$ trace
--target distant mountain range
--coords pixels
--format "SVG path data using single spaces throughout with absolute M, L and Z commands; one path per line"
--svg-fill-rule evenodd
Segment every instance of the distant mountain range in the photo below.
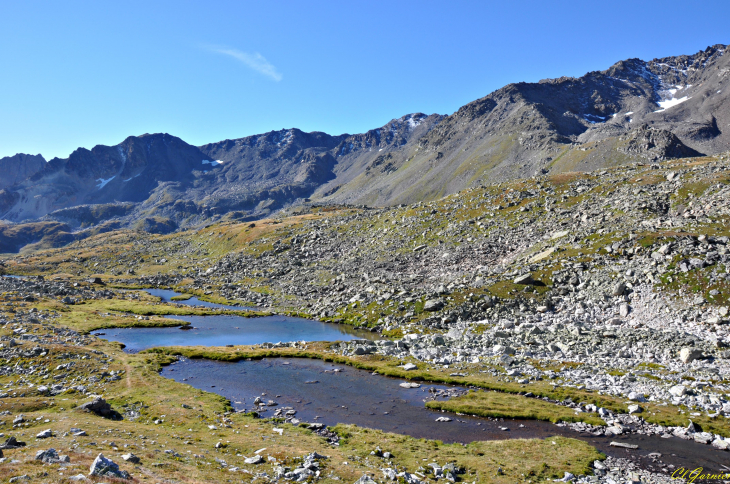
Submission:
M 712 154 L 730 150 L 730 60 L 726 45 L 715 45 L 693 55 L 662 58 L 647 62 L 637 59 L 622 60 L 604 71 L 591 72 L 579 78 L 564 77 L 532 83 L 513 83 L 466 105 L 450 116 L 409 114 L 363 134 L 334 136 L 319 132 L 306 133 L 294 128 L 194 147 L 168 133 L 131 136 L 118 145 L 76 149 L 68 158 L 45 161 L 42 157 L 20 154 L 0 160 L 0 239 L 24 229 L 16 224 L 34 223 L 32 234 L 42 234 L 46 245 L 58 245 L 98 231 L 126 227 L 162 233 L 222 219 L 245 220 L 271 215 L 279 209 L 309 201 L 343 204 L 389 205 L 434 199 L 474 185 L 541 174 L 598 169 L 633 162 Z M 0 245 L 0 252 L 39 242 L 29 235 L 20 242 Z M 51 232 L 37 230 L 40 222 Z

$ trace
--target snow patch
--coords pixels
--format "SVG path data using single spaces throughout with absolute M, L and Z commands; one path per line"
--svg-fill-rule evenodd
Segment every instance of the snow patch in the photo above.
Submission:
M 677 99 L 673 98 L 663 101 L 657 102 L 661 109 L 654 111 L 656 113 L 665 111 L 692 98 L 684 95 L 684 97 Z
M 419 121 L 414 120 L 412 116 L 408 119 L 408 123 L 411 129 L 413 129 L 415 128 L 421 124 L 421 120 L 417 120 Z
M 124 182 L 128 182 L 137 177 L 141 175 L 141 173 L 138 174 L 128 179 L 122 181 Z
M 616 114 L 610 115 L 605 117 L 591 114 L 585 114 L 584 117 L 585 120 L 592 124 L 601 123 L 606 121 Z
M 113 177 L 106 179 L 100 178 L 95 181 L 99 182 L 98 186 L 97 184 L 97 189 L 101 189 L 107 184 L 115 178 L 115 176 L 111 176 Z
M 285 144 L 292 140 L 293 136 L 293 130 L 289 130 L 285 131 L 277 144 L 277 146 L 282 146 L 280 145 Z
M 213 166 L 223 165 L 222 164 L 224 163 L 222 161 L 218 160 L 202 160 L 202 164 L 209 164 Z

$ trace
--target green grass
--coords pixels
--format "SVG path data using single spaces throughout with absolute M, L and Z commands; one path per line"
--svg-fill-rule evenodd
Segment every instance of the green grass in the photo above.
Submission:
M 538 399 L 525 397 L 520 395 L 490 391 L 472 391 L 464 395 L 444 401 L 428 401 L 425 407 L 437 410 L 441 410 L 485 417 L 526 419 L 548 421 L 555 423 L 562 421 L 571 422 L 576 422 L 580 421 L 595 425 L 605 425 L 605 422 L 594 414 L 588 413 L 576 413 L 573 409 L 561 406 Z
M 474 442 L 467 444 L 445 444 L 438 441 L 411 438 L 375 430 L 340 424 L 333 428 L 340 436 L 341 450 L 350 454 L 355 462 L 361 462 L 367 459 L 381 465 L 385 463 L 384 459 L 374 457 L 369 453 L 377 447 L 394 455 L 393 464 L 405 466 L 409 469 L 426 468 L 428 463 L 435 462 L 441 465 L 452 463 L 466 471 L 459 476 L 463 482 L 475 482 L 506 483 L 542 481 L 563 477 L 568 472 L 578 475 L 592 473 L 591 465 L 594 460 L 601 460 L 606 457 L 586 443 L 573 439 L 558 437 L 550 437 L 543 439 L 514 439 L 498 441 Z

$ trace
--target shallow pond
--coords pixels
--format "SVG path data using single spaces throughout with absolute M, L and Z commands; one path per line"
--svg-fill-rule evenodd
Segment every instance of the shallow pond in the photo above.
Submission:
M 153 296 L 158 297 L 163 301 L 161 302 L 193 306 L 220 309 L 243 310 L 252 308 L 245 307 L 243 306 L 233 306 L 214 303 L 200 300 L 196 297 L 192 297 L 186 300 L 172 300 L 173 297 L 182 295 L 183 294 L 172 290 L 158 289 L 144 289 L 144 291 Z
M 625 435 L 608 438 L 583 434 L 545 422 L 526 420 L 492 420 L 432 411 L 423 407 L 431 388 L 443 390 L 451 387 L 423 383 L 420 388 L 405 389 L 399 385 L 405 380 L 386 377 L 350 367 L 316 360 L 288 358 L 272 358 L 232 363 L 204 360 L 182 360 L 164 368 L 161 374 L 199 389 L 216 393 L 229 398 L 236 409 L 253 410 L 255 397 L 260 396 L 264 402 L 272 399 L 279 405 L 264 407 L 263 417 L 271 417 L 278 407 L 293 407 L 297 412 L 295 417 L 305 422 L 319 422 L 328 425 L 346 423 L 424 438 L 455 442 L 517 438 L 543 438 L 556 435 L 582 439 L 609 455 L 633 458 L 643 467 L 655 465 L 647 455 L 659 451 L 663 463 L 694 468 L 701 465 L 708 469 L 722 470 L 719 465 L 728 463 L 728 453 L 700 444 L 675 438 L 665 439 L 653 436 Z M 611 441 L 638 444 L 639 450 L 627 450 L 608 446 Z M 436 417 L 448 416 L 452 422 L 436 422 Z
M 223 315 L 211 316 L 175 316 L 170 318 L 190 322 L 193 329 L 183 330 L 179 327 L 158 327 L 116 328 L 94 331 L 93 334 L 109 340 L 123 343 L 127 352 L 135 352 L 158 346 L 205 346 L 250 345 L 267 342 L 318 341 L 346 341 L 354 339 L 375 338 L 377 334 L 353 329 L 349 325 L 326 323 L 306 319 L 284 316 L 248 317 Z

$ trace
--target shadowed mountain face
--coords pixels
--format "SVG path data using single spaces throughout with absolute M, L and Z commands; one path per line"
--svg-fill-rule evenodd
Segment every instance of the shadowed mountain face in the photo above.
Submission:
M 147 199 L 160 182 L 173 181 L 180 183 L 190 183 L 196 178 L 195 170 L 203 170 L 205 157 L 197 148 L 189 145 L 178 138 L 165 134 L 157 134 L 128 138 L 118 145 L 110 147 L 98 145 L 91 150 L 81 148 L 75 151 L 66 159 L 53 158 L 38 172 L 6 189 L 8 193 L 14 193 L 15 203 L 10 206 L 3 206 L 0 217 L 14 221 L 40 218 L 54 211 L 84 204 L 104 204 L 114 202 L 139 202 Z
M 40 155 L 17 154 L 9 157 L 0 158 L 0 190 L 11 186 L 33 175 L 42 169 L 46 165 L 46 160 Z
M 266 216 L 280 209 L 306 201 L 378 205 L 408 203 L 437 198 L 482 183 L 549 173 L 598 169 L 639 161 L 653 161 L 730 151 L 730 56 L 725 45 L 716 45 L 691 56 L 670 57 L 646 62 L 635 58 L 619 62 L 607 69 L 580 77 L 511 84 L 465 106 L 450 116 L 415 114 L 404 116 L 363 134 L 334 136 L 289 129 L 194 147 L 167 133 L 129 137 L 118 145 L 76 150 L 69 158 L 44 162 L 41 156 L 18 155 L 0 160 L 0 218 L 12 222 L 44 220 L 61 222 L 73 232 L 102 224 L 164 232 L 226 218 L 242 220 Z

